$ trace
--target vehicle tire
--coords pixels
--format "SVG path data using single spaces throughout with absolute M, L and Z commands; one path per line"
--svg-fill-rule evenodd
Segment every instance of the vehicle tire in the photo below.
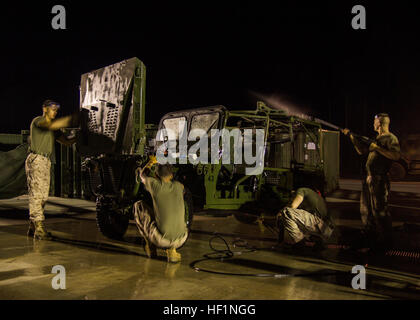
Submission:
M 187 225 L 188 233 L 187 239 L 185 241 L 181 246 L 176 249 L 180 249 L 186 244 L 191 233 L 191 229 L 193 218 L 193 207 L 194 209 L 193 203 L 192 194 L 189 189 L 184 186 L 184 196 L 185 216 L 185 221 Z
M 390 169 L 390 179 L 393 181 L 399 181 L 403 180 L 406 176 L 406 169 L 401 163 L 397 162 L 393 162 L 393 163 Z
M 194 216 L 193 210 L 194 210 L 192 194 L 190 190 L 188 188 L 184 187 L 184 195 L 185 215 L 185 221 L 187 225 L 188 230 L 190 230 L 192 225 L 193 219 L 193 214 Z
M 102 234 L 107 237 L 113 239 L 121 239 L 124 235 L 127 230 L 129 223 L 129 216 L 117 213 L 111 209 L 111 202 L 107 199 L 103 197 L 98 197 L 96 200 L 96 219 L 97 225 Z

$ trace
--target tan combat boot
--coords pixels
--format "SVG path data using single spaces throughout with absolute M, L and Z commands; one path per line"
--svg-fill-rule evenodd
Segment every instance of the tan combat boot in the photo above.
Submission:
M 169 248 L 171 249 L 166 249 L 167 258 L 168 262 L 175 263 L 177 263 L 181 261 L 181 254 L 177 253 L 175 248 Z
M 149 242 L 150 241 L 145 240 L 145 242 L 144 249 L 148 258 L 153 258 L 157 257 L 157 251 L 156 246 Z
M 51 240 L 52 238 L 52 237 L 51 233 L 47 231 L 43 223 L 43 221 L 37 221 L 35 222 L 34 223 L 34 238 L 40 240 Z

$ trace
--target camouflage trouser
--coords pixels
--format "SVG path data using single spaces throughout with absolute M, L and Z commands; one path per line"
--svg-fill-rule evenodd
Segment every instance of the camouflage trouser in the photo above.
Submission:
M 386 241 L 392 241 L 392 221 L 390 213 L 388 209 L 388 201 L 390 186 L 389 178 L 386 176 L 372 176 L 372 180 L 369 184 L 364 181 L 363 184 L 360 201 L 360 207 L 361 219 L 364 226 L 365 230 L 369 236 L 373 237 L 375 241 L 383 242 Z
M 285 242 L 292 243 L 297 243 L 302 240 L 306 237 L 312 235 L 322 238 L 323 240 L 327 240 L 331 235 L 333 231 L 333 227 L 322 219 L 315 215 L 307 211 L 300 209 L 295 209 L 287 207 L 282 210 L 281 218 L 283 222 L 284 230 L 284 238 Z
M 157 228 L 153 209 L 149 206 L 143 201 L 139 201 L 134 204 L 134 215 L 137 227 L 141 236 L 159 248 L 165 249 L 172 248 L 179 248 L 184 244 L 188 237 L 188 231 L 181 237 L 172 241 L 165 238 L 163 236 Z
M 48 158 L 41 155 L 30 153 L 27 157 L 25 165 L 29 198 L 29 204 L 30 220 L 34 221 L 42 221 L 45 219 L 44 214 L 44 207 L 49 195 L 50 181 L 50 174 L 51 162 Z

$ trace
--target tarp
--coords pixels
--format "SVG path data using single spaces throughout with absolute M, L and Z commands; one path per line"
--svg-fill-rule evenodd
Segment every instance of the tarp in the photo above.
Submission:
M 12 150 L 5 152 L 0 152 L 0 199 L 4 199 L 13 198 L 23 194 L 27 193 L 27 189 L 25 167 L 25 162 L 28 152 L 28 144 L 22 144 Z

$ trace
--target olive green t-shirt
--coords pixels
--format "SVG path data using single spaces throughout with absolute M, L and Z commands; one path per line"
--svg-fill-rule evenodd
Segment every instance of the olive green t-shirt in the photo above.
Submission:
M 299 207 L 299 208 L 309 212 L 317 216 L 325 221 L 332 222 L 329 215 L 326 204 L 323 198 L 316 192 L 309 188 L 300 188 L 295 192 L 299 195 L 303 197 L 303 200 Z
M 366 163 L 366 168 L 368 175 L 386 175 L 389 171 L 393 161 L 387 158 L 378 152 L 369 150 L 370 151 Z M 389 151 L 400 152 L 400 147 L 399 142 L 397 137 L 391 133 L 376 137 L 376 144 L 380 147 Z
M 31 124 L 30 129 L 30 142 L 29 151 L 34 153 L 46 155 L 50 158 L 52 163 L 55 163 L 55 141 L 58 135 L 58 133 L 50 130 L 39 127 L 38 123 L 45 118 L 43 116 L 39 116 L 34 118 Z
M 147 177 L 145 185 L 147 191 L 149 191 L 153 200 L 153 204 L 157 226 L 163 237 L 171 241 L 173 241 L 185 235 L 186 231 L 187 231 L 185 219 L 185 213 L 183 193 L 184 189 L 183 185 L 179 181 L 164 182 L 152 177 Z

